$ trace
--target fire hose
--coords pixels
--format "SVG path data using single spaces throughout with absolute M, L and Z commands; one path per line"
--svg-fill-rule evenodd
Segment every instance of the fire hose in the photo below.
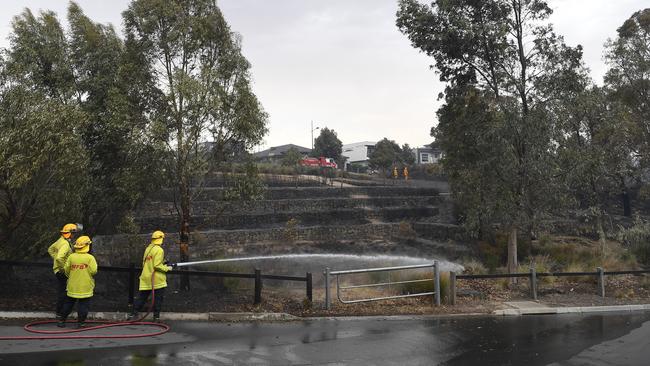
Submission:
M 66 330 L 41 330 L 33 328 L 39 325 L 56 323 L 58 320 L 42 320 L 34 321 L 24 325 L 23 329 L 28 332 L 32 333 L 43 334 L 34 336 L 6 336 L 0 337 L 0 340 L 45 340 L 68 339 L 123 339 L 149 337 L 161 335 L 169 331 L 170 327 L 166 324 L 153 322 L 143 321 L 151 312 L 155 303 L 154 272 L 152 275 L 152 281 L 151 300 L 146 314 L 138 319 L 129 321 L 113 322 L 105 320 L 87 320 L 88 323 L 100 324 L 95 326 Z M 160 330 L 151 332 L 143 333 L 104 335 L 88 335 L 70 334 L 114 327 L 130 326 L 132 325 L 153 326 L 161 329 Z
M 151 301 L 146 314 L 138 319 L 129 321 L 113 322 L 105 320 L 88 320 L 87 323 L 98 324 L 94 326 L 67 330 L 43 330 L 35 329 L 36 326 L 56 323 L 58 320 L 39 320 L 28 323 L 22 328 L 28 332 L 42 335 L 32 336 L 1 336 L 0 340 L 41 340 L 64 339 L 121 339 L 150 337 L 160 335 L 169 331 L 170 327 L 164 323 L 160 323 L 143 321 L 151 312 L 155 304 L 154 273 L 152 277 Z M 105 335 L 81 335 L 76 333 L 84 332 L 101 329 L 116 327 L 130 326 L 131 325 L 153 326 L 161 329 L 156 331 L 144 333 Z M 218 260 L 211 260 L 191 262 L 177 263 L 176 267 L 182 267 L 201 264 L 224 262 L 232 261 L 232 259 L 222 259 Z M 253 257 L 245 259 L 256 259 L 264 257 Z

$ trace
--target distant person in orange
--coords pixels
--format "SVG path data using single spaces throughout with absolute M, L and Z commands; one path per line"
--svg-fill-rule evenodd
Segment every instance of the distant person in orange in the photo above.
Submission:
M 405 180 L 408 180 L 409 176 L 408 168 L 405 166 L 403 170 L 403 175 Z

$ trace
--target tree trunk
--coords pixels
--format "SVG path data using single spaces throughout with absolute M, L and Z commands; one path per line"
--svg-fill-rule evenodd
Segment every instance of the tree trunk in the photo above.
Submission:
M 603 220 L 603 216 L 602 212 L 599 212 L 597 218 L 597 229 L 599 237 L 599 240 L 601 244 L 601 254 L 603 259 L 605 258 L 606 252 L 606 237 L 604 229 Z
M 189 224 L 190 220 L 190 193 L 191 195 L 189 184 L 187 177 L 181 176 L 180 179 L 180 184 L 181 216 L 179 237 L 180 251 L 179 262 L 189 262 L 189 248 L 190 228 Z M 190 290 L 190 282 L 189 275 L 183 274 L 180 278 L 180 290 Z
M 511 229 L 508 239 L 508 260 L 507 267 L 509 273 L 516 273 L 518 265 L 517 258 L 517 228 L 513 226 Z M 517 278 L 512 278 L 510 283 L 516 283 Z
M 624 188 L 623 192 L 621 195 L 622 202 L 623 208 L 623 212 L 624 216 L 629 217 L 631 217 L 631 202 L 629 193 L 627 189 L 628 188 Z

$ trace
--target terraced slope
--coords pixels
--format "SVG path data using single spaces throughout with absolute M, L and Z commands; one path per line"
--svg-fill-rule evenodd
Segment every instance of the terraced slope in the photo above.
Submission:
M 224 190 L 216 179 L 196 192 L 197 198 L 193 205 L 192 232 L 192 253 L 201 256 L 210 254 L 239 253 L 252 254 L 309 251 L 335 251 L 340 250 L 362 252 L 373 246 L 379 246 L 390 252 L 411 252 L 418 251 L 429 254 L 431 250 L 442 250 L 448 241 L 463 241 L 463 231 L 453 224 L 450 200 L 433 188 L 401 186 L 349 186 L 350 182 L 343 186 L 313 186 L 313 182 L 300 186 L 289 187 L 284 184 L 267 188 L 264 199 L 259 201 L 223 204 L 221 200 Z M 175 232 L 179 226 L 171 190 L 162 190 L 138 208 L 135 219 L 143 234 L 159 229 L 169 233 Z M 106 250 L 122 245 L 127 239 L 123 236 L 104 236 L 99 239 Z M 170 234 L 168 238 L 175 239 L 175 235 Z

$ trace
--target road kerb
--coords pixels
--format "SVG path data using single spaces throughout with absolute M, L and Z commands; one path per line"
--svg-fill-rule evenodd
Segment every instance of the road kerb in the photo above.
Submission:
M 650 304 L 643 304 L 641 305 L 621 305 L 599 306 L 566 307 L 551 308 L 547 307 L 520 309 L 507 309 L 495 310 L 492 314 L 500 316 L 514 316 L 533 315 L 556 314 L 571 314 L 590 313 L 613 312 L 620 312 L 643 311 L 650 310 Z

